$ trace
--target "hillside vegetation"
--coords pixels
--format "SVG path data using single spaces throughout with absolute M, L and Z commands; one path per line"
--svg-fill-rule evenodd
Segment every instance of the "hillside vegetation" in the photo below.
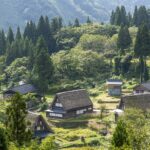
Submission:
M 94 22 L 88 17 L 86 23 L 81 24 L 78 18 L 67 26 L 64 25 L 61 17 L 56 17 L 50 20 L 47 16 L 41 16 L 38 22 L 30 21 L 25 25 L 23 32 L 21 32 L 19 26 L 16 33 L 10 27 L 7 33 L 1 28 L 0 33 L 0 92 L 19 84 L 20 81 L 27 83 L 33 84 L 44 96 L 41 102 L 36 105 L 32 110 L 37 113 L 42 115 L 48 122 L 53 132 L 53 136 L 46 137 L 40 144 L 37 140 L 32 140 L 32 132 L 29 128 L 26 118 L 27 112 L 26 103 L 32 100 L 36 100 L 35 95 L 29 94 L 23 96 L 17 94 L 5 102 L 1 94 L 0 109 L 0 136 L 2 143 L 0 149 L 9 150 L 63 150 L 74 149 L 97 150 L 106 149 L 118 150 L 135 149 L 139 150 L 149 148 L 149 110 L 126 110 L 125 114 L 119 119 L 117 123 L 114 117 L 114 109 L 116 109 L 121 97 L 112 97 L 107 94 L 107 88 L 105 85 L 107 79 L 122 79 L 123 83 L 122 90 L 123 94 L 131 93 L 134 86 L 141 82 L 145 82 L 149 80 L 150 62 L 150 19 L 149 9 L 143 6 L 135 8 L 134 14 L 127 13 L 125 7 L 121 6 L 112 12 L 110 20 L 111 24 L 98 23 Z M 45 116 L 45 111 L 51 103 L 56 93 L 81 88 L 86 89 L 94 105 L 94 113 L 83 115 L 75 118 L 63 119 L 50 119 Z

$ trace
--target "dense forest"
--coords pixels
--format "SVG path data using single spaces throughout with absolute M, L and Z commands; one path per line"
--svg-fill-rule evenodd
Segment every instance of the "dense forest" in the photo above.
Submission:
M 105 90 L 103 86 L 107 79 L 112 78 L 117 79 L 121 79 L 130 85 L 134 85 L 136 83 L 144 82 L 149 80 L 149 69 L 150 65 L 149 61 L 150 51 L 150 12 L 145 6 L 135 7 L 134 14 L 126 12 L 124 5 L 115 9 L 112 13 L 110 20 L 110 24 L 96 23 L 89 17 L 87 17 L 87 21 L 82 25 L 77 17 L 73 22 L 70 22 L 66 27 L 63 23 L 63 18 L 59 17 L 56 17 L 50 20 L 47 16 L 41 16 L 37 24 L 33 21 L 29 21 L 22 32 L 18 26 L 16 34 L 10 26 L 6 34 L 2 28 L 0 31 L 0 78 L 1 92 L 8 88 L 18 85 L 20 81 L 24 81 L 26 83 L 31 83 L 37 87 L 45 95 L 52 93 L 80 88 L 84 88 L 89 89 L 97 87 Z M 6 114 L 3 112 L 1 116 L 7 117 L 1 121 L 3 124 L 0 128 L 0 139 L 3 143 L 3 149 L 6 150 L 10 149 L 14 150 L 18 147 L 22 149 L 37 150 L 57 150 L 59 143 L 55 143 L 55 137 L 49 137 L 37 146 L 38 141 L 31 141 L 31 132 L 26 130 L 25 119 L 27 113 L 24 100 L 18 93 L 7 105 L 6 110 Z M 110 142 L 106 144 L 111 149 L 117 150 L 122 149 L 141 149 L 149 146 L 149 143 L 145 139 L 150 137 L 147 135 L 149 122 L 148 121 L 149 113 L 135 110 L 130 110 L 119 122 Z M 80 138 L 74 129 L 73 132 L 73 137 L 66 136 L 68 131 L 62 135 L 68 140 L 72 141 Z M 88 146 L 99 146 L 99 140 L 95 139 L 92 142 L 90 141 Z M 101 107 L 101 115 L 94 117 L 98 120 L 100 116 L 102 121 L 103 118 L 103 109 Z M 94 134 L 94 137 L 98 138 L 92 127 L 92 131 L 88 130 L 89 134 Z M 82 145 L 87 146 L 83 136 L 81 139 Z M 107 120 L 102 124 L 105 124 L 106 128 L 110 125 Z M 57 128 L 54 130 L 61 133 L 63 129 Z M 132 112 L 135 123 L 130 116 Z M 88 148 L 84 150 L 94 150 L 89 148 Z M 129 88 L 125 86 L 122 88 L 126 89 Z M 136 113 L 140 114 L 137 118 Z M 57 140 L 62 143 L 65 141 Z M 93 119 L 93 115 L 89 117 Z M 98 101 L 100 104 L 100 99 Z
M 57 83 L 63 86 L 68 83 L 73 84 L 73 88 L 81 87 L 87 84 L 91 86 L 94 82 L 98 81 L 102 83 L 108 78 L 118 76 L 117 78 L 132 79 L 144 81 L 148 80 L 149 76 L 149 70 L 145 60 L 149 54 L 148 52 L 149 42 L 149 11 L 144 6 L 138 7 L 140 8 L 135 7 L 135 11 L 133 15 L 127 13 L 124 6 L 118 7 L 113 12 L 110 21 L 112 25 L 106 24 L 100 24 L 94 23 L 88 16 L 87 23 L 81 24 L 77 18 L 73 23 L 70 22 L 68 26 L 63 26 L 63 20 L 60 16 L 49 21 L 48 17 L 40 17 L 38 24 L 36 24 L 32 21 L 28 22 L 23 32 L 21 32 L 19 26 L 15 34 L 10 27 L 6 35 L 2 29 L 0 33 L 0 60 L 1 66 L 0 70 L 1 74 L 1 85 L 6 85 L 10 87 L 22 80 L 33 83 L 43 92 L 47 91 L 50 84 Z M 136 63 L 137 58 L 139 58 L 139 63 Z

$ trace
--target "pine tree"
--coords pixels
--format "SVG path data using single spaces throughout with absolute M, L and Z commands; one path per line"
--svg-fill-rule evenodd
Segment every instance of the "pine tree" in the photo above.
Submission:
M 133 19 L 131 13 L 129 12 L 127 16 L 127 22 L 128 26 L 133 26 Z
M 45 37 L 45 20 L 43 16 L 41 16 L 38 23 L 37 28 L 37 30 L 38 36 L 42 36 Z
M 144 82 L 145 82 L 149 80 L 149 70 L 147 65 L 145 61 L 144 67 L 145 65 L 144 76 L 143 74 Z
M 4 30 L 0 31 L 0 55 L 4 55 L 6 51 L 6 39 L 4 31 L 2 31 Z
M 74 23 L 74 27 L 80 27 L 80 24 L 78 19 L 76 18 Z
M 58 30 L 60 30 L 63 26 L 63 19 L 60 17 L 58 17 Z
M 127 26 L 124 26 L 122 25 L 119 32 L 118 36 L 117 45 L 118 49 L 120 49 L 121 54 L 125 52 L 123 51 L 128 48 L 130 46 L 132 41 L 130 35 L 129 31 Z
M 30 22 L 28 22 L 24 30 L 24 32 L 23 37 L 26 38 L 26 37 L 30 40 L 35 44 L 37 39 L 37 35 L 38 36 L 36 27 L 35 22 L 34 24 L 31 20 Z
M 139 26 L 143 24 L 147 24 L 148 26 L 149 22 L 149 19 L 147 11 L 145 6 L 141 6 L 138 11 L 138 17 L 137 22 L 137 26 Z
M 133 16 L 133 23 L 136 27 L 138 24 L 138 9 L 136 5 L 135 8 Z
M 92 22 L 90 19 L 90 17 L 88 15 L 86 23 L 89 24 L 93 23 Z
M 119 57 L 115 57 L 114 61 L 115 63 L 114 68 L 114 72 L 116 76 L 119 76 L 121 72 L 121 58 Z
M 115 13 L 116 12 L 112 11 L 110 19 L 110 24 L 114 25 L 115 23 Z
M 16 39 L 19 40 L 20 40 L 22 36 L 21 37 L 20 27 L 17 28 Z
M 54 34 L 58 31 L 59 27 L 58 21 L 57 17 L 56 17 L 52 19 L 50 25 L 51 30 L 52 34 Z
M 140 74 L 141 78 L 141 83 L 143 80 L 143 70 L 144 70 L 146 69 L 142 67 L 144 67 L 143 63 L 144 65 L 144 60 L 146 64 L 146 57 L 150 55 L 149 49 L 150 45 L 150 40 L 149 29 L 147 25 L 145 24 L 143 25 L 141 25 L 138 30 L 138 32 L 136 38 L 134 50 L 135 56 L 138 57 L 141 65 L 141 70 L 140 72 L 141 76 Z
M 53 65 L 49 55 L 48 52 L 45 42 L 43 37 L 39 37 L 38 42 L 37 40 L 36 50 L 37 48 L 36 55 L 34 69 L 34 73 L 38 80 L 39 84 L 38 87 L 39 85 L 40 90 L 44 93 L 46 92 L 48 88 L 48 84 L 49 84 L 52 78 L 53 74 Z
M 114 24 L 117 25 L 121 25 L 121 12 L 119 7 L 117 7 L 116 10 Z
M 28 130 L 27 132 L 26 119 L 27 112 L 26 109 L 26 104 L 24 100 L 21 95 L 17 94 L 16 94 L 11 98 L 10 103 L 11 104 L 7 107 L 6 114 L 7 118 L 6 123 L 6 127 L 7 129 L 11 140 L 17 142 L 17 143 L 19 146 L 23 145 L 26 141 L 30 140 L 30 135 Z
M 14 34 L 10 26 L 8 31 L 7 38 L 7 42 L 9 42 L 11 44 L 14 40 Z
M 121 6 L 120 12 L 121 14 L 121 23 L 120 21 L 121 24 L 119 25 L 127 25 L 128 24 L 127 20 L 126 11 L 124 6 Z

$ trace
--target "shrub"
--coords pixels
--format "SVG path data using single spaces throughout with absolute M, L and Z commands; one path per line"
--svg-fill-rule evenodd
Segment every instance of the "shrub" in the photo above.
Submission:
M 90 141 L 89 146 L 100 146 L 100 141 L 98 139 L 94 139 Z

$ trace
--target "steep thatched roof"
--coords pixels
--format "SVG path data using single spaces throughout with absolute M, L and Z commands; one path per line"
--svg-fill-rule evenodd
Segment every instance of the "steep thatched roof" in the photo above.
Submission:
M 43 116 L 32 112 L 28 112 L 27 118 L 27 122 L 31 123 L 29 125 L 30 128 L 32 128 L 30 129 L 34 131 L 36 126 L 37 126 L 37 125 L 40 119 L 42 121 L 47 131 L 52 132 L 52 131 L 49 126 L 45 119 L 44 120 Z
M 93 106 L 92 101 L 90 99 L 88 94 L 86 90 L 82 89 L 77 90 L 69 91 L 65 92 L 57 93 L 55 97 L 52 106 L 54 103 L 57 99 L 58 99 L 63 106 L 63 109 L 67 111 L 70 110 L 78 108 L 80 108 L 89 106 Z
M 7 93 L 11 92 L 23 94 L 22 95 L 29 93 L 33 93 L 38 91 L 37 90 L 32 84 L 24 84 L 22 85 L 16 86 L 11 88 L 4 92 L 4 94 Z
M 138 94 L 136 95 L 123 96 L 123 98 L 122 96 L 119 106 L 120 109 L 126 108 L 124 109 L 129 108 L 133 108 L 146 109 L 150 109 L 150 94 Z
M 17 92 L 21 94 L 25 94 L 35 92 L 37 91 L 35 87 L 33 85 L 29 84 L 22 84 L 24 85 L 20 85 L 12 88 L 11 90 Z
M 143 83 L 134 87 L 133 89 L 135 90 L 139 88 L 141 88 L 145 90 L 148 90 L 149 92 L 150 88 L 150 80 L 149 82 Z

